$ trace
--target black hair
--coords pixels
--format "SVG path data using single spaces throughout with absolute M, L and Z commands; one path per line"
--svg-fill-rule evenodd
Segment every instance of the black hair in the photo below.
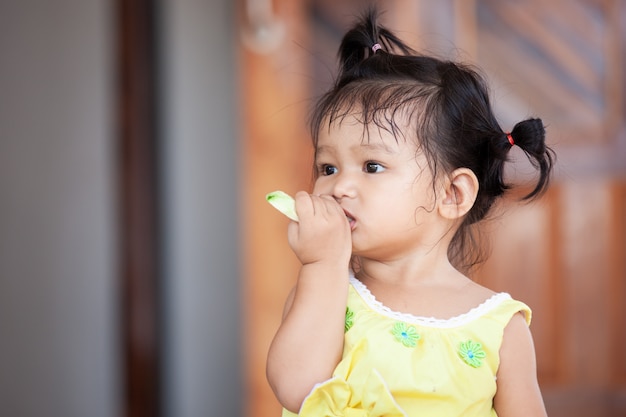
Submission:
M 538 197 L 547 189 L 555 157 L 554 152 L 545 144 L 545 127 L 539 118 L 531 118 L 517 123 L 509 134 L 504 132 L 496 119 L 491 106 L 487 84 L 479 72 L 471 66 L 418 53 L 409 47 L 389 30 L 378 24 L 379 14 L 375 8 L 370 8 L 350 31 L 346 32 L 339 49 L 340 70 L 334 84 L 318 101 L 313 111 L 310 124 L 313 141 L 316 148 L 320 129 L 357 110 L 364 125 L 374 124 L 391 132 L 397 140 L 407 134 L 399 130 L 396 115 L 408 116 L 416 129 L 414 133 L 417 146 L 424 154 L 436 179 L 438 172 L 449 173 L 460 167 L 472 169 L 478 179 L 479 188 L 475 203 L 466 215 L 451 242 L 448 252 L 451 261 L 458 269 L 467 270 L 485 259 L 476 241 L 475 229 L 471 226 L 485 218 L 496 200 L 512 187 L 503 178 L 504 166 L 513 143 L 522 149 L 539 174 L 533 189 L 521 199 L 528 200 Z

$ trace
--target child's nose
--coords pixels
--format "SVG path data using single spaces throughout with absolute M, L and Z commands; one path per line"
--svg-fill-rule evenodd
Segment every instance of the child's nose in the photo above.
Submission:
M 335 180 L 333 185 L 333 189 L 332 194 L 336 199 L 340 199 L 344 197 L 354 197 L 356 192 L 356 182 L 354 176 L 344 172 L 336 175 Z

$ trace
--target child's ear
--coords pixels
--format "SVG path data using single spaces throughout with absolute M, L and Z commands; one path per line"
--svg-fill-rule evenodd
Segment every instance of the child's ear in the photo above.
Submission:
M 442 197 L 439 201 L 439 211 L 442 216 L 449 219 L 457 219 L 463 217 L 472 207 L 475 201 L 478 192 L 479 186 L 477 178 L 473 171 L 467 168 L 458 168 L 451 173 L 445 181 Z

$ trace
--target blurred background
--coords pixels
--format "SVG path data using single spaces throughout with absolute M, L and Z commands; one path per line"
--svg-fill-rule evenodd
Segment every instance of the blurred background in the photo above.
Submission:
M 56 0 L 7 0 L 0 2 L 0 416 L 127 417 L 278 416 L 281 411 L 264 377 L 265 356 L 299 265 L 286 244 L 286 220 L 264 202 L 264 194 L 279 188 L 291 193 L 311 186 L 311 152 L 306 124 L 310 104 L 333 80 L 339 40 L 366 2 L 354 0 Z M 542 201 L 525 206 L 507 198 L 488 227 L 494 255 L 474 276 L 479 282 L 525 301 L 533 308 L 539 378 L 550 416 L 626 416 L 626 2 L 622 0 L 388 0 L 379 2 L 385 23 L 416 49 L 477 64 L 490 80 L 495 107 L 505 131 L 527 116 L 541 116 L 548 127 L 548 141 L 559 154 L 554 185 Z M 523 183 L 529 169 L 516 153 L 508 176 Z

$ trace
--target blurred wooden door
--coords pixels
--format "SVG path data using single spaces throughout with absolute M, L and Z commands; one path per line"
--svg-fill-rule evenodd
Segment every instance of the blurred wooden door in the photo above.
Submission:
M 536 319 L 532 326 L 536 342 L 539 378 L 550 416 L 626 416 L 626 180 L 626 138 L 624 110 L 625 74 L 624 67 L 626 3 L 618 1 L 506 1 L 484 0 L 474 2 L 473 15 L 467 14 L 460 19 L 473 19 L 474 37 L 472 54 L 495 84 L 493 92 L 505 128 L 510 127 L 521 117 L 539 115 L 547 125 L 548 140 L 558 153 L 556 183 L 546 198 L 535 204 L 520 207 L 510 199 L 502 206 L 504 215 L 491 222 L 493 255 L 477 278 L 493 289 L 509 292 L 531 305 Z M 524 166 L 518 166 L 518 177 L 523 178 Z
M 624 118 L 626 29 L 626 2 L 615 0 L 451 0 L 436 2 L 405 0 L 381 1 L 386 23 L 416 48 L 479 64 L 489 78 L 498 115 L 505 129 L 529 116 L 540 116 L 548 126 L 548 140 L 558 153 L 556 181 L 544 199 L 530 205 L 518 205 L 514 196 L 503 202 L 498 216 L 488 224 L 493 248 L 491 260 L 477 273 L 476 280 L 496 290 L 508 292 L 531 305 L 535 319 L 532 326 L 537 348 L 539 377 L 550 416 L 594 416 L 605 417 L 626 416 L 626 131 Z M 246 362 L 250 416 L 278 416 L 280 410 L 265 380 L 264 368 L 267 349 L 280 320 L 283 301 L 295 278 L 297 265 L 286 244 L 286 221 L 278 216 L 263 202 L 263 194 L 279 187 L 291 192 L 308 186 L 310 153 L 305 125 L 307 103 L 331 81 L 339 39 L 361 7 L 361 1 L 274 1 L 274 10 L 287 29 L 281 48 L 265 53 L 242 47 L 242 74 L 245 138 L 242 150 L 246 172 L 244 176 L 246 274 L 244 278 L 245 340 L 249 340 Z M 508 175 L 523 182 L 528 171 L 518 150 L 512 153 L 516 161 Z

